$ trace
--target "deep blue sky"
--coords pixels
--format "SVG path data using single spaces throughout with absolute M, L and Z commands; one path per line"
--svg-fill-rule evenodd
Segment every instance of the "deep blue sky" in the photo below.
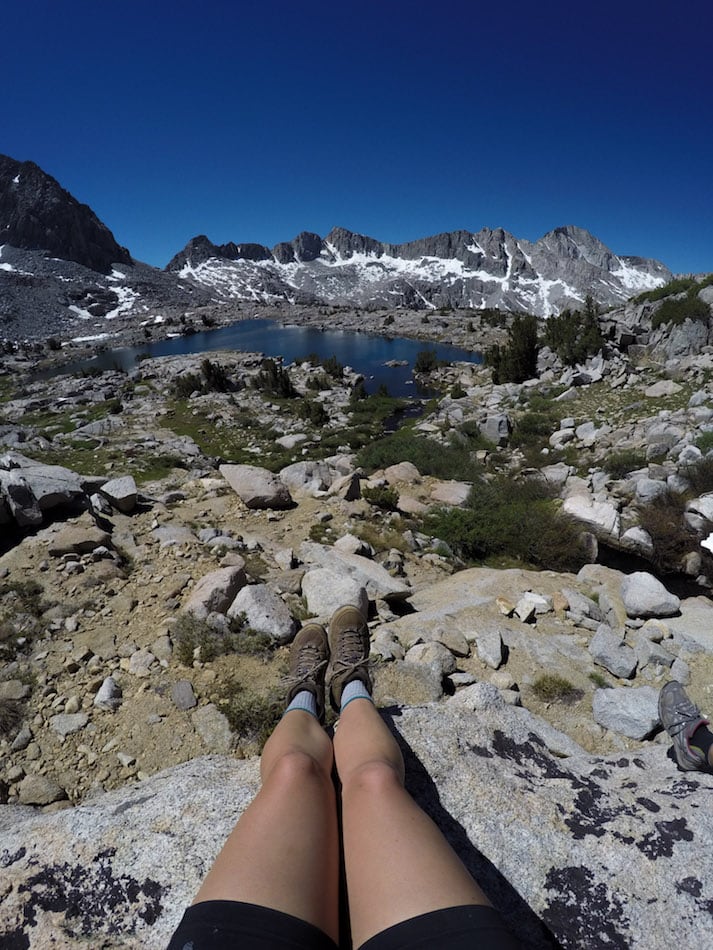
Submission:
M 122 0 L 24 0 L 3 6 L 0 152 L 36 162 L 97 213 L 136 258 L 162 267 L 194 235 L 205 232 L 215 243 L 251 241 L 272 245 L 307 229 L 323 235 L 336 224 L 394 243 L 457 228 L 501 227 L 532 240 L 558 225 L 577 224 L 590 230 L 617 253 L 657 257 L 675 271 L 713 271 L 713 8 L 709 0 L 645 0 L 482 3 L 474 0 L 360 0 L 356 3 L 282 0 Z

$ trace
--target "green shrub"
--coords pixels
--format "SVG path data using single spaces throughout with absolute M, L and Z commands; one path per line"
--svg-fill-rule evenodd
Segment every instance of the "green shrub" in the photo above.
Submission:
M 373 488 L 365 487 L 362 491 L 362 496 L 368 503 L 386 511 L 397 511 L 399 494 L 396 490 L 387 486 L 377 486 Z
M 451 398 L 456 399 L 460 399 L 465 398 L 467 394 L 465 390 L 462 385 L 457 381 L 453 386 L 451 390 Z
M 669 296 L 689 291 L 698 285 L 694 278 L 685 278 L 675 278 L 659 288 L 644 292 L 634 298 L 634 302 L 641 303 L 648 301 L 657 301 Z
M 587 295 L 584 310 L 572 312 L 566 308 L 559 316 L 550 316 L 546 322 L 543 335 L 544 341 L 559 357 L 566 365 L 573 366 L 584 361 L 602 348 L 604 342 L 598 320 L 599 310 L 591 295 Z
M 703 432 L 698 438 L 695 443 L 702 453 L 706 454 L 713 449 L 713 432 Z
M 629 473 L 645 467 L 647 463 L 646 455 L 645 451 L 636 449 L 624 449 L 610 454 L 604 459 L 603 464 L 607 472 L 615 479 L 623 479 L 627 477 Z
M 466 507 L 438 509 L 424 518 L 424 531 L 447 543 L 463 560 L 477 562 L 496 557 L 505 557 L 538 567 L 560 571 L 577 570 L 586 562 L 580 543 L 580 529 L 575 522 L 563 513 L 552 496 L 551 490 L 542 479 L 517 480 L 502 476 L 490 482 L 479 481 L 473 486 Z
M 609 688 L 612 686 L 608 681 L 602 674 L 597 671 L 593 671 L 589 673 L 588 677 L 595 686 L 599 688 Z
M 293 386 L 288 372 L 271 358 L 264 358 L 261 363 L 261 370 L 253 379 L 254 388 L 272 395 L 285 398 L 295 397 L 297 393 Z
M 502 476 L 489 482 L 479 481 L 474 484 L 466 508 L 441 508 L 427 515 L 424 521 L 424 530 L 448 544 L 464 561 L 478 562 L 497 557 L 505 557 L 538 567 L 559 571 L 578 570 L 585 561 L 580 542 L 581 530 L 574 521 L 562 513 L 545 482 L 539 479 L 514 479 Z
M 414 373 L 427 374 L 437 369 L 439 365 L 435 350 L 431 349 L 426 349 L 418 351 L 414 364 Z
M 692 488 L 697 495 L 708 493 L 713 491 L 713 458 L 708 458 L 704 457 L 683 467 L 681 473 L 690 483 Z
M 711 317 L 711 311 L 709 305 L 696 295 L 679 298 L 666 298 L 652 318 L 652 325 L 654 329 L 664 324 L 680 325 L 687 319 L 694 321 L 706 321 Z
M 492 367 L 494 383 L 521 382 L 533 378 L 537 375 L 537 357 L 539 349 L 537 338 L 537 317 L 518 313 L 508 331 L 508 343 L 503 346 L 494 346 L 485 353 L 484 365 Z
M 581 692 L 571 682 L 557 674 L 552 674 L 548 673 L 540 676 L 536 679 L 533 685 L 533 691 L 540 700 L 547 702 L 555 701 L 570 702 L 574 701 L 581 697 Z
M 356 464 L 370 471 L 386 467 L 404 461 L 411 461 L 422 475 L 432 475 L 440 478 L 472 481 L 482 470 L 474 458 L 471 445 L 464 446 L 451 443 L 446 445 L 416 434 L 408 427 L 403 427 L 392 434 L 371 442 L 359 450 Z
M 225 370 L 221 365 L 206 358 L 200 363 L 200 374 L 186 373 L 174 380 L 173 389 L 174 395 L 178 398 L 186 398 L 196 391 L 205 394 L 211 392 L 227 392 L 236 388 L 229 379 Z
M 11 736 L 19 726 L 23 718 L 23 706 L 19 701 L 7 699 L 0 699 L 0 737 L 7 738 Z
M 243 743 L 253 744 L 257 746 L 257 751 L 261 752 L 267 740 L 280 720 L 284 711 L 284 698 L 281 692 L 273 691 L 262 693 L 247 689 L 235 679 L 223 683 L 218 700 L 218 706 L 228 720 L 231 728 L 238 736 Z
M 662 573 L 675 573 L 681 570 L 681 561 L 689 551 L 698 550 L 698 539 L 693 529 L 688 526 L 683 517 L 685 510 L 685 501 L 684 496 L 669 491 L 653 499 L 650 503 L 639 508 L 639 524 L 651 537 L 654 549 L 653 564 Z

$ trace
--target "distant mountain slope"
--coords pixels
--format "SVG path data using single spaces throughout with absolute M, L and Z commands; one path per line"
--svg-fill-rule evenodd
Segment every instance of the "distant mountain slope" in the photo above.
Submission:
M 118 245 L 110 231 L 86 204 L 81 204 L 54 179 L 32 162 L 21 162 L 0 154 L 0 244 L 30 250 L 44 250 L 64 260 L 73 261 L 98 272 L 110 273 L 112 263 L 131 264 L 131 257 L 128 250 Z
M 555 229 L 534 243 L 516 238 L 502 229 L 445 233 L 398 245 L 388 244 L 335 227 L 325 238 L 305 231 L 290 242 L 281 242 L 271 249 L 258 244 L 212 244 L 204 234 L 196 237 L 168 263 L 167 270 L 210 288 L 224 298 L 269 301 L 283 298 L 294 303 L 335 304 L 384 307 L 404 306 L 419 309 L 444 306 L 520 310 L 544 316 L 581 305 L 589 292 L 603 307 L 615 306 L 636 293 L 663 285 L 672 273 L 657 260 L 618 256 L 583 228 L 569 226 Z

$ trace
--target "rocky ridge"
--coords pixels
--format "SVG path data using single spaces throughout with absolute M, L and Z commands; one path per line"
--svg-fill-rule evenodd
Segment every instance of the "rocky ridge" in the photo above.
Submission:
M 518 239 L 501 228 L 445 233 L 402 244 L 387 244 L 342 228 L 335 228 L 323 239 L 312 233 L 301 233 L 291 242 L 278 243 L 272 250 L 258 244 L 230 244 L 215 246 L 204 234 L 195 238 L 167 264 L 167 269 L 207 287 L 226 299 L 286 300 L 293 304 L 330 304 L 368 307 L 403 307 L 420 310 L 447 307 L 523 311 L 545 317 L 569 307 L 581 307 L 587 293 L 606 308 L 622 302 L 634 293 L 663 285 L 672 275 L 660 262 L 631 257 L 618 257 L 585 229 L 569 226 L 556 229 L 535 242 Z

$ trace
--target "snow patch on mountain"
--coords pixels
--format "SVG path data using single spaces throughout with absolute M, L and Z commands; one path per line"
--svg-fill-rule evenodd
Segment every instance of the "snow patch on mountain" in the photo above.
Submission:
M 451 232 L 399 245 L 388 244 L 336 227 L 326 238 L 304 233 L 271 249 L 255 244 L 214 245 L 203 235 L 193 239 L 167 266 L 182 279 L 209 288 L 219 298 L 272 302 L 279 299 L 295 303 L 430 309 L 444 306 L 520 310 L 546 316 L 581 306 L 588 294 L 605 307 L 618 305 L 634 294 L 663 284 L 672 276 L 662 263 L 641 258 L 620 258 L 584 229 L 571 226 L 556 229 L 534 243 L 517 239 L 503 229 Z

